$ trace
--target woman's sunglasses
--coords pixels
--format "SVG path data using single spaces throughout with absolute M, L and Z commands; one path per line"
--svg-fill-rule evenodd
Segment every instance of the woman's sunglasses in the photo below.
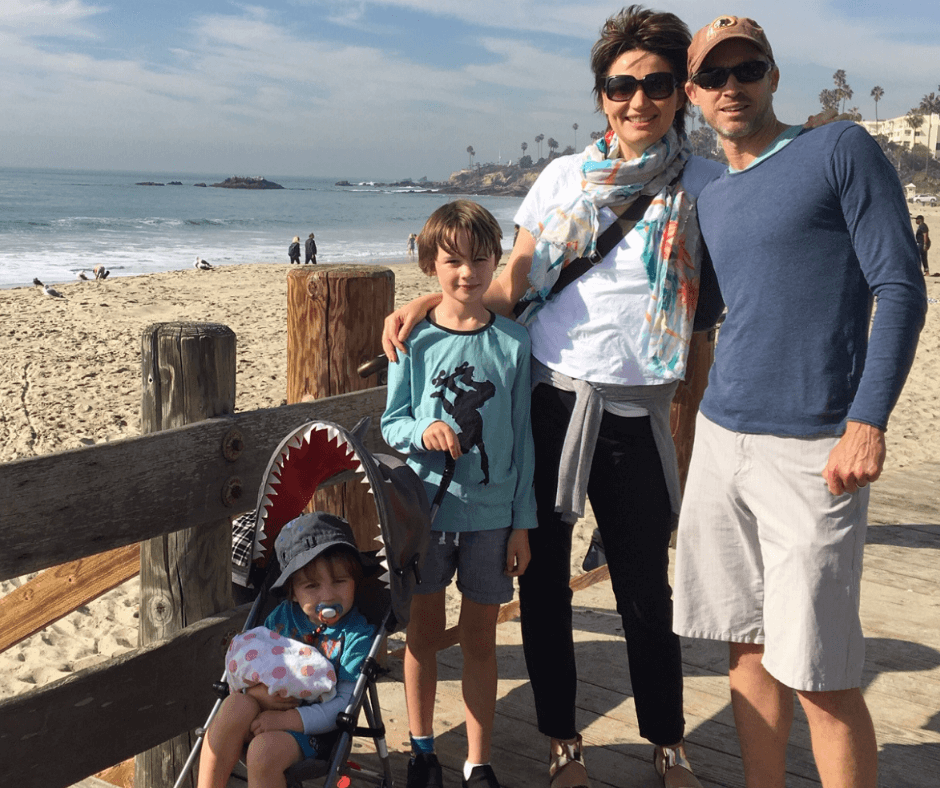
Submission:
M 700 70 L 691 77 L 691 81 L 703 89 L 713 90 L 723 88 L 728 80 L 729 76 L 733 74 L 739 83 L 753 83 L 761 80 L 773 67 L 772 63 L 762 60 L 749 60 L 732 67 L 714 67 Z
M 638 87 L 641 87 L 646 97 L 650 99 L 662 100 L 670 97 L 674 92 L 678 83 L 674 75 L 668 72 L 657 72 L 649 74 L 639 81 L 631 75 L 623 75 L 607 76 L 604 85 L 604 94 L 612 101 L 629 101 L 634 95 Z

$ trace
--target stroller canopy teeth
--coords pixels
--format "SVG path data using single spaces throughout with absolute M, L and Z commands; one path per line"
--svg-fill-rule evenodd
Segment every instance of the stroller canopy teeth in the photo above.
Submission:
M 264 569 L 274 552 L 274 543 L 283 526 L 303 512 L 320 486 L 329 480 L 347 473 L 358 474 L 374 500 L 381 532 L 375 539 L 380 577 L 374 578 L 391 589 L 395 619 L 402 624 L 407 622 L 410 598 L 417 576 L 408 568 L 425 552 L 430 530 L 429 507 L 423 483 L 400 459 L 384 455 L 372 455 L 363 443 L 367 427 L 364 420 L 351 431 L 330 422 L 312 422 L 300 426 L 285 437 L 275 449 L 266 469 L 254 516 L 253 539 L 250 550 L 245 550 L 257 569 Z

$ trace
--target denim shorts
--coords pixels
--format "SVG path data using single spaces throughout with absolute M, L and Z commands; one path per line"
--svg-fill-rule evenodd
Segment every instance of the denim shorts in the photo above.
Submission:
M 415 588 L 415 594 L 429 595 L 440 592 L 448 586 L 456 573 L 458 589 L 463 596 L 480 605 L 503 604 L 513 599 L 513 579 L 505 574 L 507 544 L 512 530 L 508 527 L 493 530 L 454 532 L 432 531 L 427 553 L 421 571 L 422 583 Z
M 290 730 L 286 732 L 293 737 L 300 747 L 302 757 L 301 760 L 317 759 L 322 760 L 327 759 L 334 743 L 339 734 L 335 731 L 329 732 L 325 734 L 315 735 L 310 735 L 300 732 Z

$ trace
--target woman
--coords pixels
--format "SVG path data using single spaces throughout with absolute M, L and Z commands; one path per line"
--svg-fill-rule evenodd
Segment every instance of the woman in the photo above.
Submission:
M 290 264 L 300 264 L 300 241 L 299 236 L 294 236 L 288 250 Z
M 539 730 L 550 738 L 549 784 L 554 788 L 589 786 L 575 719 L 576 674 L 569 581 L 572 529 L 588 495 L 605 545 L 612 585 L 627 641 L 630 673 L 641 735 L 654 743 L 654 766 L 668 788 L 699 786 L 684 755 L 680 645 L 672 630 L 672 601 L 667 576 L 669 537 L 680 501 L 677 465 L 669 427 L 669 408 L 677 383 L 683 376 L 699 288 L 700 245 L 693 198 L 721 171 L 720 165 L 691 157 L 684 130 L 686 51 L 692 37 L 677 16 L 630 6 L 608 20 L 591 52 L 597 107 L 607 116 L 608 134 L 580 154 L 555 159 L 543 171 L 514 218 L 521 228 L 507 266 L 487 293 L 486 304 L 493 310 L 507 315 L 523 294 L 529 304 L 522 318 L 529 328 L 533 352 L 532 425 L 536 451 L 535 487 L 540 525 L 530 533 L 532 560 L 519 584 L 524 650 L 535 699 Z M 652 198 L 638 223 L 604 259 L 553 296 L 549 294 L 562 268 L 573 259 L 590 254 L 599 235 L 642 194 Z M 385 347 L 391 359 L 412 326 L 435 302 L 429 295 L 387 318 Z M 716 293 L 709 301 L 705 322 L 716 319 L 721 304 Z M 710 275 L 701 280 L 702 289 L 714 293 Z

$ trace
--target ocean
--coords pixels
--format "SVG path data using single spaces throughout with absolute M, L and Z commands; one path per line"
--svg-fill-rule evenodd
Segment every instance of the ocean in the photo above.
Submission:
M 283 190 L 244 190 L 194 187 L 194 183 L 219 183 L 232 174 L 130 172 L 0 168 L 0 288 L 31 285 L 34 276 L 49 285 L 74 281 L 79 273 L 103 264 L 115 277 L 191 268 L 197 255 L 216 265 L 272 262 L 288 263 L 287 248 L 293 237 L 315 234 L 319 263 L 397 264 L 405 261 L 409 233 L 418 233 L 431 212 L 456 196 L 426 190 L 380 187 L 367 183 L 344 186 L 333 185 L 341 178 L 265 177 L 283 186 Z M 471 196 L 494 213 L 504 232 L 504 248 L 509 249 L 513 235 L 513 217 L 521 202 L 519 197 Z M 139 186 L 137 182 L 167 183 L 178 180 L 183 185 Z

